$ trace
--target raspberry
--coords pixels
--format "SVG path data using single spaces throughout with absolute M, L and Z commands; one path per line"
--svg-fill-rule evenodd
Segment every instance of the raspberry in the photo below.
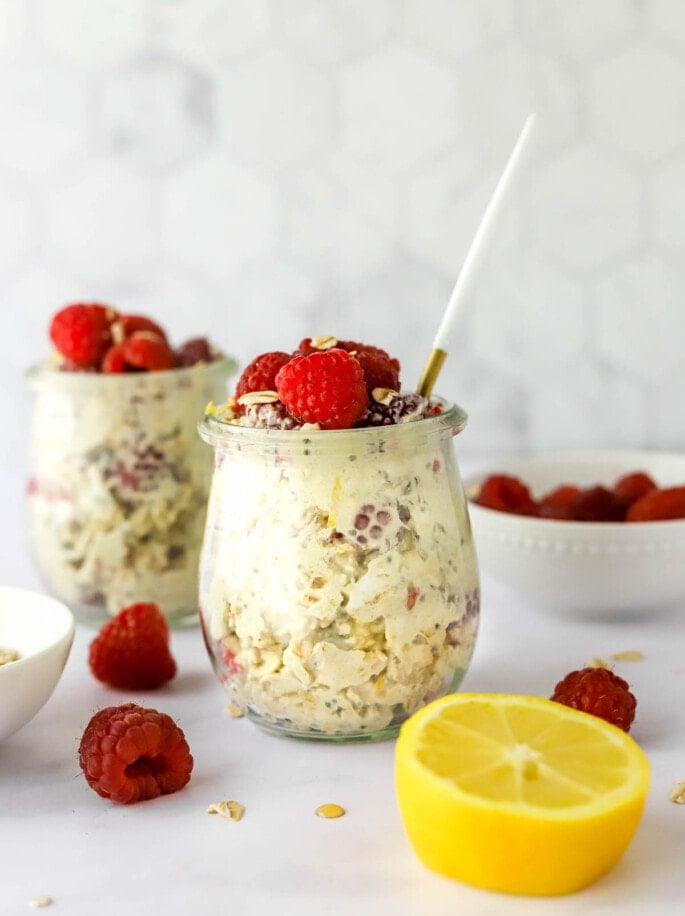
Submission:
M 292 415 L 306 423 L 318 423 L 323 429 L 339 429 L 350 428 L 366 414 L 368 399 L 363 372 L 358 360 L 342 349 L 334 348 L 292 358 L 279 371 L 275 379 L 278 396 Z
M 616 522 L 625 520 L 625 503 L 612 491 L 602 486 L 595 486 L 581 490 L 573 504 L 574 517 L 579 521 L 598 522 Z
M 129 804 L 176 792 L 188 783 L 193 767 L 193 759 L 183 732 L 167 714 L 130 703 L 121 706 L 102 709 L 91 718 L 82 736 L 78 751 L 79 763 L 89 786 L 102 797 L 118 803 Z
M 335 347 L 351 353 L 357 358 L 363 370 L 367 389 L 370 394 L 374 388 L 386 388 L 396 391 L 400 390 L 400 382 L 399 378 L 400 364 L 398 360 L 392 357 L 383 349 L 354 341 L 337 341 Z M 323 352 L 312 346 L 312 338 L 305 338 L 300 342 L 296 355 L 308 355 L 315 352 Z
M 166 341 L 167 337 L 166 333 L 162 327 L 156 322 L 146 316 L 138 315 L 119 315 L 113 333 L 115 339 L 122 340 L 131 336 L 134 332 L 141 331 L 147 331 L 157 335 Z
M 495 474 L 490 476 L 482 483 L 476 502 L 484 507 L 500 511 L 531 516 L 537 514 L 537 507 L 528 487 L 516 477 L 502 474 Z
M 637 702 L 626 681 L 608 669 L 596 667 L 588 667 L 568 673 L 556 686 L 551 699 L 562 704 L 600 717 L 628 732 L 634 719 Z
M 364 373 L 368 393 L 377 388 L 387 388 L 397 392 L 400 388 L 400 382 L 399 378 L 400 364 L 398 360 L 391 357 L 384 349 L 351 341 L 339 341 L 337 346 L 351 353 L 358 359 Z
M 176 354 L 176 362 L 181 367 L 188 367 L 193 366 L 199 363 L 208 363 L 213 361 L 215 357 L 208 340 L 204 337 L 199 337 L 188 340 L 177 349 Z
M 627 512 L 626 521 L 631 522 L 664 520 L 685 518 L 685 485 L 676 487 L 651 490 L 631 505 Z
M 136 331 L 123 342 L 123 356 L 128 366 L 135 370 L 161 371 L 174 368 L 176 364 L 174 355 L 168 343 L 165 339 L 150 331 Z
M 122 610 L 102 627 L 89 648 L 89 665 L 94 676 L 104 683 L 116 688 L 136 690 L 156 689 L 175 676 L 177 666 L 169 650 L 169 630 L 166 620 L 156 605 L 152 603 L 136 603 Z
M 104 355 L 100 368 L 102 373 L 109 374 L 123 373 L 129 370 L 124 353 L 124 343 L 119 343 L 109 348 Z
M 261 354 L 251 361 L 244 370 L 237 384 L 235 395 L 236 399 L 249 392 L 257 391 L 276 390 L 276 376 L 281 368 L 292 359 L 291 355 L 280 351 L 274 351 Z
M 614 484 L 613 491 L 625 504 L 630 505 L 651 490 L 656 488 L 656 484 L 652 478 L 644 472 L 638 471 L 623 476 Z
M 574 504 L 580 492 L 578 486 L 567 484 L 559 486 L 542 497 L 538 505 L 538 513 L 540 517 L 559 520 L 573 520 L 576 518 L 574 508 Z
M 50 337 L 55 347 L 66 360 L 80 368 L 92 368 L 99 363 L 112 341 L 111 325 L 117 313 L 111 308 L 98 304 L 78 304 L 68 305 L 53 316 L 49 330 Z

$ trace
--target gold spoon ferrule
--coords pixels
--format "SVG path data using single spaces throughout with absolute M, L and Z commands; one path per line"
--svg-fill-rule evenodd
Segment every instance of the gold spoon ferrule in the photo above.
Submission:
M 426 363 L 417 388 L 418 394 L 429 399 L 440 371 L 448 355 L 446 351 L 439 348 L 434 348 L 431 352 L 429 357 Z

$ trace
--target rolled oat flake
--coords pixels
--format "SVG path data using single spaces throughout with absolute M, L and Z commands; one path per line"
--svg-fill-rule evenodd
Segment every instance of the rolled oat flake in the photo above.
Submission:
M 317 816 L 327 819 L 333 819 L 341 817 L 346 813 L 346 810 L 340 805 L 333 803 L 325 803 L 316 808 L 315 813 Z

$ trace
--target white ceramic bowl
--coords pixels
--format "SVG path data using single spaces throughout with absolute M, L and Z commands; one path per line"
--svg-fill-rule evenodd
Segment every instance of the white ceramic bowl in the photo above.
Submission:
M 20 659 L 0 666 L 0 741 L 14 733 L 30 721 L 48 700 L 58 682 L 67 660 L 74 637 L 75 627 L 74 617 L 67 607 L 55 599 L 19 588 L 0 586 L 0 646 L 17 650 Z
M 649 612 L 657 608 L 685 602 L 685 520 L 626 523 L 602 523 L 563 521 L 514 515 L 481 507 L 469 498 L 469 511 L 481 570 L 522 593 L 544 609 L 600 614 L 604 612 Z M 685 485 L 685 453 L 638 451 L 564 451 L 499 462 L 489 470 L 464 480 L 467 496 L 474 497 L 481 482 L 492 473 L 502 473 L 518 477 L 529 486 L 536 499 L 563 483 L 587 486 L 598 484 L 609 486 L 619 477 L 631 471 L 646 470 L 660 487 Z

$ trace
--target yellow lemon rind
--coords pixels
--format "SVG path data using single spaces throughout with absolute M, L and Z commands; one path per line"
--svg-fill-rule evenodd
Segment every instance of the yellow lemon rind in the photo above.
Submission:
M 491 694 L 457 694 L 439 699 L 413 716 L 401 729 L 396 756 L 396 788 L 403 822 L 413 848 L 424 865 L 435 872 L 478 887 L 510 893 L 544 896 L 567 894 L 589 885 L 615 866 L 627 849 L 641 818 L 649 785 L 649 762 L 640 748 L 625 732 L 583 712 L 564 708 L 564 718 L 586 724 L 607 740 L 624 749 L 628 763 L 627 777 L 620 786 L 586 803 L 557 809 L 482 798 L 459 788 L 453 781 L 440 776 L 418 760 L 416 751 L 426 724 L 450 704 L 474 702 L 497 704 L 520 704 L 544 710 L 552 702 L 541 698 Z

